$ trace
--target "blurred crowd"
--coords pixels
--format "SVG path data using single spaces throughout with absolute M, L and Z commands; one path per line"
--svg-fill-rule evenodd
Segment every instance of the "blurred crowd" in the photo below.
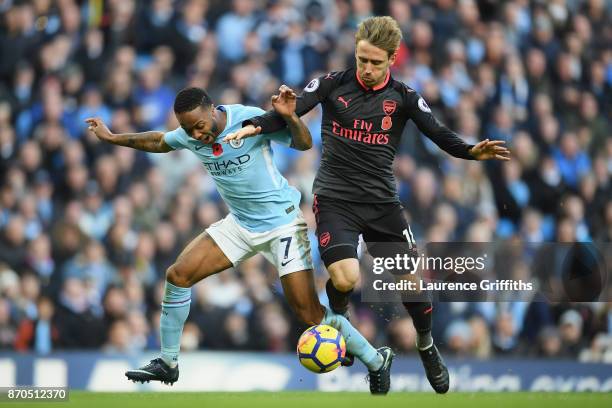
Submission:
M 609 249 L 612 236 L 612 141 L 610 124 L 612 101 L 612 6 L 603 0 L 431 0 L 151 0 L 0 0 L 0 349 L 46 353 L 61 349 L 100 349 L 117 354 L 159 349 L 159 313 L 165 272 L 189 240 L 228 212 L 198 158 L 182 151 L 154 155 L 100 142 L 85 129 L 84 118 L 99 115 L 115 133 L 173 129 L 178 125 L 172 111 L 173 95 L 185 85 L 206 87 L 216 104 L 241 103 L 269 108 L 269 98 L 283 82 L 299 90 L 314 76 L 354 65 L 354 33 L 357 23 L 371 15 L 392 15 L 400 24 L 404 37 L 392 74 L 422 94 L 437 117 L 471 143 L 487 138 L 506 140 L 514 159 L 504 164 L 451 159 L 409 124 L 394 167 L 400 196 L 418 242 L 521 240 L 528 242 L 592 242 Z M 612 362 L 612 303 L 546 302 L 530 299 L 522 302 L 488 303 L 439 303 L 434 306 L 434 337 L 449 355 L 484 358 L 513 355 Z M 182 338 L 182 349 L 293 351 L 300 327 L 286 306 L 275 270 L 258 255 L 238 267 L 209 278 L 194 287 L 191 313 Z M 401 352 L 414 353 L 415 334 L 409 317 L 395 305 L 363 304 L 357 291 L 354 296 L 352 322 L 376 345 L 389 343 Z M 304 213 L 315 242 L 310 190 L 320 155 L 320 110 L 305 115 L 316 146 L 306 153 L 275 146 L 275 161 L 284 174 L 302 192 Z M 326 274 L 314 244 L 317 287 L 324 302 Z

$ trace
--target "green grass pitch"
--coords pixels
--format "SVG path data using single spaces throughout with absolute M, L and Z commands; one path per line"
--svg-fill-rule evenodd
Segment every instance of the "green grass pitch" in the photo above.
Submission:
M 547 408 L 578 407 L 583 408 L 612 407 L 612 393 L 450 393 L 446 395 L 438 395 L 426 393 L 391 393 L 386 396 L 373 397 L 366 393 L 287 392 L 278 392 L 210 393 L 189 392 L 183 393 L 148 392 L 130 393 L 113 393 L 70 391 L 69 402 L 49 403 L 52 407 L 119 408 L 176 408 L 189 407 L 206 408 L 210 407 L 219 408 L 245 407 L 252 408 L 294 408 L 298 407 L 321 408 L 382 408 L 391 407 L 414 408 L 475 408 L 486 407 L 499 408 L 503 407 L 522 408 Z M 21 402 L 19 403 L 2 403 L 0 408 L 13 406 L 23 408 L 29 406 L 41 408 L 47 404 Z

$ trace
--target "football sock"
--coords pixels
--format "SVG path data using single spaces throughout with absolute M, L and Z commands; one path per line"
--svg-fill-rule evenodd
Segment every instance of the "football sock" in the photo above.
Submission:
M 410 315 L 417 333 L 417 347 L 421 350 L 425 350 L 433 345 L 433 340 L 431 335 L 432 319 L 432 310 L 433 308 L 431 302 L 403 302 L 404 306 Z
M 175 367 L 178 363 L 178 358 L 180 347 L 180 341 L 184 324 L 189 313 L 191 298 L 191 288 L 185 288 L 176 286 L 166 281 L 162 304 L 160 324 L 161 340 L 161 357 L 163 361 L 171 367 Z
M 346 292 L 342 292 L 335 288 L 331 279 L 328 279 L 326 286 L 326 291 L 329 301 L 330 308 L 336 313 L 341 315 L 345 315 L 347 313 L 348 309 L 349 298 L 353 290 Z
M 433 344 L 433 339 L 431 333 L 431 331 L 422 333 L 417 332 L 417 339 L 416 344 L 418 349 L 421 350 L 425 350 L 432 346 Z
M 338 330 L 345 339 L 347 351 L 354 355 L 367 366 L 369 371 L 377 371 L 382 365 L 384 361 L 383 357 L 351 324 L 346 318 L 339 314 L 335 313 L 325 306 L 325 314 L 321 323 L 331 326 Z

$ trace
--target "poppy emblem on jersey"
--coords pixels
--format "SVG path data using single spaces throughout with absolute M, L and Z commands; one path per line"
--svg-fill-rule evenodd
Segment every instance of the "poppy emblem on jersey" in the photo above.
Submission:
M 243 146 L 244 142 L 244 139 L 238 139 L 240 140 L 232 139 L 234 140 L 230 140 L 229 143 L 232 148 L 237 149 Z
M 214 143 L 212 146 L 212 151 L 214 156 L 219 156 L 223 153 L 223 149 L 221 144 L 217 143 Z
M 389 116 L 393 114 L 395 111 L 397 106 L 397 102 L 393 100 L 384 100 L 383 103 L 383 110 L 385 114 Z
M 382 118 L 381 128 L 382 130 L 387 131 L 391 129 L 393 124 L 392 123 L 392 119 L 390 116 L 386 116 Z
M 322 247 L 326 247 L 329 243 L 331 239 L 331 236 L 329 232 L 325 232 L 321 234 L 319 238 L 319 242 Z

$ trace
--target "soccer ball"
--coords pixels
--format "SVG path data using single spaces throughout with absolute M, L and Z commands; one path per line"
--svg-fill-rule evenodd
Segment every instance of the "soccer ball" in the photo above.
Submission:
M 326 373 L 334 370 L 340 365 L 346 354 L 346 347 L 345 340 L 341 334 L 333 327 L 326 325 L 317 325 L 309 328 L 300 336 L 297 347 L 297 353 L 300 363 L 309 370 L 316 373 Z

